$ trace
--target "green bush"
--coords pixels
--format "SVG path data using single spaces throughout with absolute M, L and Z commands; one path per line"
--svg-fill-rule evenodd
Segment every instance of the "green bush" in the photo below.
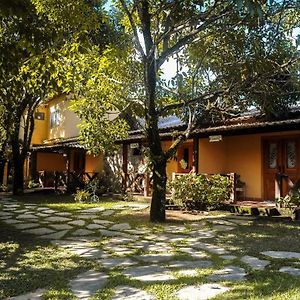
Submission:
M 231 186 L 230 180 L 227 176 L 217 175 L 213 175 L 209 176 L 192 174 L 185 174 L 187 175 L 178 176 L 172 181 L 168 183 L 168 188 L 172 193 L 171 200 L 173 204 L 181 206 L 187 209 L 197 209 L 206 210 L 215 209 L 219 207 L 223 202 L 228 200 L 230 196 Z
M 75 194 L 74 193 L 74 198 L 76 202 L 85 203 L 83 202 L 88 202 L 90 201 L 91 193 L 89 191 L 83 190 L 77 190 Z

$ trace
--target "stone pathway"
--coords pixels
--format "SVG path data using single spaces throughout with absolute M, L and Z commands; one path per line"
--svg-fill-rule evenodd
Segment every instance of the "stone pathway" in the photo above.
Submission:
M 212 298 L 229 290 L 229 288 L 223 286 L 218 284 L 202 284 L 204 285 L 196 286 L 188 286 L 183 288 L 178 291 L 175 295 L 177 297 L 181 300 L 206 300 Z
M 107 275 L 103 273 L 92 271 L 88 271 L 86 272 L 81 274 L 76 278 L 70 282 L 70 287 L 74 295 L 79 299 L 85 300 L 90 298 L 91 297 L 100 289 L 104 287 L 108 279 L 108 275 Z
M 189 277 L 197 276 L 202 269 L 212 269 L 216 267 L 211 258 L 216 257 L 224 261 L 224 267 L 206 277 L 206 282 L 214 282 L 200 285 L 184 286 L 175 292 L 173 296 L 181 300 L 196 300 L 209 299 L 230 289 L 215 282 L 223 281 L 236 281 L 247 280 L 247 271 L 239 265 L 244 265 L 253 270 L 263 270 L 272 266 L 271 259 L 281 259 L 300 260 L 300 253 L 283 251 L 266 251 L 258 253 L 258 257 L 246 255 L 241 256 L 215 244 L 213 239 L 223 232 L 232 231 L 238 226 L 248 225 L 254 218 L 229 217 L 212 218 L 199 222 L 194 222 L 187 225 L 166 225 L 154 230 L 145 226 L 137 228 L 126 222 L 116 223 L 109 219 L 123 209 L 142 210 L 147 208 L 149 204 L 131 203 L 115 206 L 109 209 L 98 207 L 78 210 L 73 214 L 67 211 L 57 211 L 41 205 L 19 203 L 10 199 L 0 199 L 0 220 L 25 233 L 49 240 L 54 246 L 64 248 L 72 254 L 94 262 L 99 271 L 91 270 L 82 273 L 69 282 L 69 286 L 75 296 L 79 299 L 88 299 L 105 286 L 109 280 L 111 270 L 120 272 L 130 280 L 136 280 L 147 284 L 174 282 L 182 276 Z M 113 300 L 125 299 L 132 300 L 154 300 L 155 296 L 141 289 L 126 284 L 115 287 L 112 296 Z M 283 266 L 276 271 L 294 276 L 300 276 L 300 269 L 299 262 L 295 261 L 293 266 Z M 45 290 L 40 289 L 34 292 L 12 298 L 16 300 L 40 299 Z M 261 259 L 265 257 L 271 260 Z
M 133 287 L 127 286 L 117 286 L 115 289 L 115 294 L 112 299 L 113 300 L 154 300 L 155 298 L 144 291 Z

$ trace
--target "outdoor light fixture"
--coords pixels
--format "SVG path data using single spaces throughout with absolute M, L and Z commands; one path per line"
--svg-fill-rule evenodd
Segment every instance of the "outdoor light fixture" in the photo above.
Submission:
M 211 135 L 213 136 L 209 136 L 209 142 L 217 142 L 222 141 L 222 135 Z
M 138 148 L 139 148 L 139 143 L 131 143 L 130 146 L 131 149 Z

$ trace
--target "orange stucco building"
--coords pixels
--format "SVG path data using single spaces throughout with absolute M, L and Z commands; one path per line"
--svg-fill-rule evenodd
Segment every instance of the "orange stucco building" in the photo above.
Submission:
M 196 129 L 191 133 L 191 138 L 184 143 L 178 148 L 176 156 L 167 163 L 167 174 L 170 180 L 175 173 L 186 173 L 192 170 L 198 173 L 211 174 L 223 174 L 236 173 L 243 184 L 242 198 L 248 200 L 275 200 L 275 179 L 278 174 L 287 175 L 294 183 L 300 176 L 300 115 L 299 110 L 295 110 L 287 119 L 274 121 L 263 121 L 252 115 L 246 116 L 231 120 L 226 123 L 203 126 Z M 40 172 L 60 172 L 97 174 L 109 170 L 107 176 L 115 176 L 117 181 L 127 186 L 131 185 L 137 176 L 140 163 L 144 160 L 141 149 L 142 145 L 146 142 L 142 130 L 131 131 L 126 139 L 118 142 L 120 149 L 115 155 L 103 157 L 104 155 L 97 156 L 89 155 L 78 141 L 79 130 L 77 126 L 81 120 L 69 109 L 69 101 L 66 95 L 62 95 L 40 106 L 35 113 L 35 127 L 32 139 L 32 152 L 29 160 L 26 164 L 27 175 L 33 177 Z M 169 148 L 174 138 L 174 132 L 183 130 L 184 126 L 177 118 L 171 117 L 169 121 L 160 123 L 161 138 L 163 150 Z M 287 189 L 287 185 L 283 182 L 281 187 L 283 194 Z
M 103 156 L 99 156 L 95 157 L 88 154 L 78 140 L 79 130 L 77 125 L 81 122 L 74 112 L 69 109 L 69 101 L 67 95 L 61 95 L 39 106 L 35 113 L 35 126 L 32 138 L 32 148 L 31 155 L 29 159 L 28 168 L 31 170 L 26 172 L 31 178 L 35 178 L 43 172 L 44 175 L 56 172 L 64 172 L 80 174 L 94 174 L 102 172 L 103 168 Z
M 275 200 L 276 175 L 280 174 L 284 176 L 286 175 L 294 182 L 300 178 L 300 123 L 299 112 L 294 112 L 287 120 L 271 121 L 258 121 L 252 116 L 232 120 L 226 124 L 222 124 L 200 128 L 193 131 L 190 139 L 180 146 L 174 159 L 170 160 L 167 166 L 167 175 L 170 180 L 174 173 L 186 173 L 192 171 L 192 169 L 198 173 L 211 174 L 223 174 L 236 173 L 243 186 L 242 192 L 240 196 L 243 200 L 252 200 L 256 201 L 267 200 Z M 181 123 L 180 125 L 170 127 L 162 131 L 161 136 L 163 148 L 166 149 L 171 145 L 173 137 L 172 136 L 174 130 L 180 131 L 182 127 Z M 131 143 L 136 143 L 142 139 L 137 131 L 130 135 L 125 143 L 130 148 Z M 284 181 L 281 187 L 283 194 L 287 192 L 289 188 Z

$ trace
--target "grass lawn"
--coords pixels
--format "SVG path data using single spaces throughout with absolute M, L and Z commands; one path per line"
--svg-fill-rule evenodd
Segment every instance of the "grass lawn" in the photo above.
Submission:
M 74 299 L 67 283 L 83 271 L 92 269 L 102 271 L 109 275 L 109 280 L 105 287 L 95 295 L 94 299 L 110 299 L 114 292 L 115 287 L 121 285 L 129 285 L 143 289 L 156 296 L 156 299 L 175 300 L 173 293 L 182 287 L 188 285 L 198 285 L 209 282 L 207 276 L 217 270 L 229 265 L 239 266 L 245 269 L 248 274 L 245 281 L 235 282 L 222 282 L 231 290 L 213 299 L 254 299 L 295 300 L 300 299 L 300 277 L 288 275 L 277 271 L 284 266 L 300 267 L 300 260 L 293 259 L 273 259 L 263 256 L 260 252 L 270 250 L 276 250 L 300 252 L 300 227 L 298 223 L 274 218 L 260 218 L 251 222 L 236 226 L 234 230 L 218 232 L 215 237 L 200 240 L 207 243 L 224 248 L 238 258 L 231 260 L 223 259 L 218 255 L 206 252 L 207 258 L 214 263 L 212 267 L 198 270 L 196 276 L 183 276 L 174 271 L 175 281 L 160 283 L 145 283 L 125 277 L 122 273 L 122 268 L 104 269 L 99 262 L 82 258 L 69 252 L 65 249 L 54 246 L 48 241 L 22 232 L 0 221 L 0 299 L 32 291 L 41 288 L 46 288 L 45 299 Z M 118 223 L 126 222 L 136 229 L 141 228 L 149 230 L 139 240 L 147 239 L 147 236 L 163 234 L 164 230 L 169 226 L 185 226 L 187 235 L 198 222 L 200 230 L 214 230 L 214 220 L 229 221 L 231 217 L 229 213 L 219 212 L 223 214 L 220 218 L 215 212 L 211 215 L 203 216 L 198 221 L 182 216 L 176 218 L 171 214 L 172 220 L 163 225 L 149 223 L 146 210 L 142 212 L 124 209 L 113 215 L 114 216 L 100 217 Z M 110 209 L 116 205 L 124 205 L 123 201 L 105 199 L 99 204 L 78 204 L 73 202 L 72 197 L 48 195 L 27 195 L 16 199 L 23 203 L 35 203 L 59 211 L 70 212 L 75 216 L 80 209 L 100 206 Z M 254 256 L 261 259 L 267 259 L 271 263 L 263 270 L 256 272 L 238 259 L 245 255 Z M 170 242 L 177 260 L 183 260 L 190 259 L 188 255 L 179 251 L 179 245 L 193 246 L 184 241 L 178 243 Z M 99 241 L 92 246 L 102 248 L 109 239 L 99 237 Z M 145 254 L 144 250 L 136 249 L 135 256 Z

